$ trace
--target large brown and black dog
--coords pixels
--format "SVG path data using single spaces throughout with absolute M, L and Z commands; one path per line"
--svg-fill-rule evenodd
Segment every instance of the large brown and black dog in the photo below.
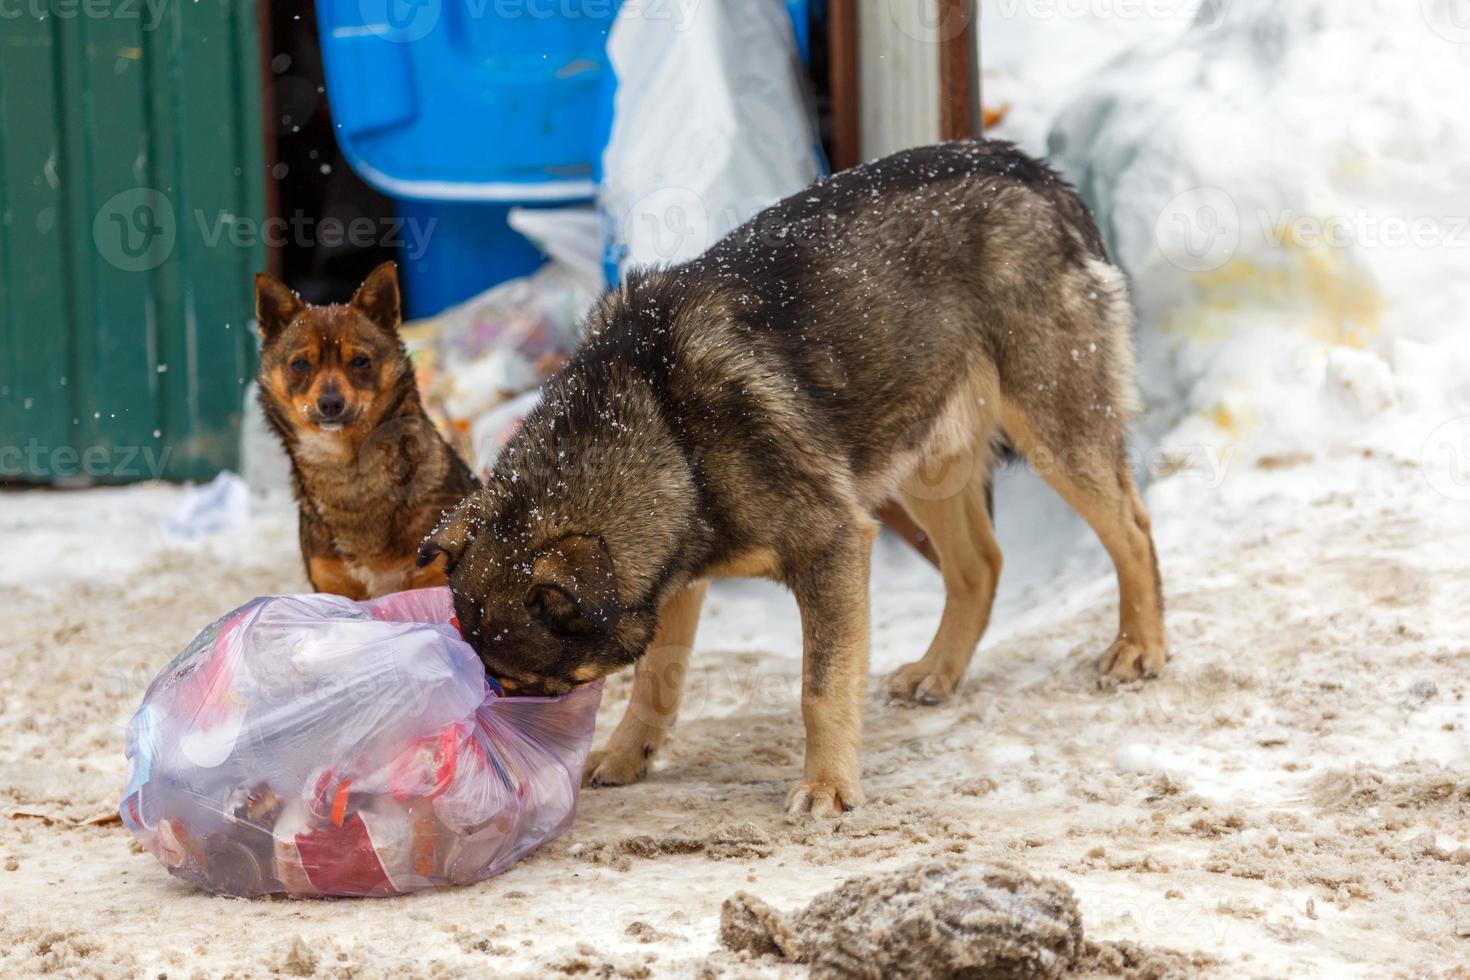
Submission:
M 310 306 L 279 281 L 262 273 L 255 279 L 257 319 L 263 343 L 258 379 L 263 412 L 290 455 L 294 492 L 299 506 L 299 539 L 312 587 L 362 600 L 402 589 L 444 584 L 442 570 L 417 568 L 414 559 L 420 543 L 446 512 L 480 484 L 424 413 L 411 364 L 399 335 L 400 303 L 396 269 L 390 261 L 373 270 L 348 305 Z
M 1166 661 L 1161 589 L 1149 523 L 1125 457 L 1126 421 L 1133 408 L 1132 313 L 1125 286 L 1082 202 L 1052 170 L 1003 142 L 965 141 L 906 151 L 834 176 L 767 209 L 693 262 L 633 276 L 592 313 L 582 348 L 555 378 L 482 489 L 467 498 L 423 545 L 422 563 L 444 556 L 462 628 L 492 673 L 520 692 L 564 692 L 637 661 L 633 704 L 589 774 L 595 782 L 623 782 L 640 776 L 672 720 L 688 650 L 667 635 L 690 629 L 710 577 L 762 574 L 787 584 L 799 603 L 804 639 L 802 711 L 807 735 L 805 772 L 787 799 L 790 811 L 831 814 L 861 802 L 859 740 L 868 661 L 870 553 L 876 526 L 872 513 L 895 490 L 939 553 L 948 600 L 928 652 L 891 678 L 894 695 L 928 701 L 943 699 L 956 688 L 987 624 L 1002 560 L 984 500 L 995 445 L 1007 441 L 1092 525 L 1115 563 L 1120 591 L 1120 631 L 1099 661 L 1105 675 L 1128 680 L 1158 671 Z

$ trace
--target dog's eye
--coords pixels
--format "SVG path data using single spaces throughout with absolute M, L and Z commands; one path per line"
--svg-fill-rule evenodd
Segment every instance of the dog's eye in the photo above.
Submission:
M 297 358 L 290 363 L 291 370 L 297 373 L 306 373 L 310 368 L 310 363 L 308 359 L 304 358 Z
M 350 359 L 349 364 L 350 369 L 361 370 L 365 369 L 369 366 L 370 362 L 369 358 L 363 355 L 357 355 Z

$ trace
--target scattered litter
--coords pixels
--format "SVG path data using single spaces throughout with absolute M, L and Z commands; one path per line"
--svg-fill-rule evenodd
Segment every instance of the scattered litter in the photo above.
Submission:
M 1164 768 L 1162 762 L 1157 753 L 1148 746 L 1137 743 L 1131 743 L 1121 747 L 1115 757 L 1115 764 L 1121 772 L 1144 773 L 1160 771 Z
M 245 480 L 234 472 L 226 470 L 220 472 L 210 483 L 191 489 L 177 509 L 168 519 L 167 528 L 172 535 L 183 538 L 196 538 L 210 535 L 245 524 L 250 517 L 249 488 Z

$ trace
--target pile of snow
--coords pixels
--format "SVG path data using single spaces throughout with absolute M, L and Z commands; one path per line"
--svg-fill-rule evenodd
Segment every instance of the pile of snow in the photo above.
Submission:
M 1325 0 L 1208 0 L 1185 31 L 1167 44 L 1140 43 L 1072 87 L 1079 94 L 1060 114 L 1050 134 L 1049 152 L 1094 209 L 1114 257 L 1129 273 L 1140 316 L 1141 380 L 1150 411 L 1145 437 L 1181 447 L 1226 447 L 1239 458 L 1370 448 L 1464 466 L 1458 449 L 1439 461 L 1437 448 L 1460 444 L 1455 419 L 1470 409 L 1470 126 L 1463 102 L 1470 85 L 1470 24 L 1454 17 L 1455 0 L 1384 0 L 1347 4 Z
M 1084 92 L 1092 76 L 1125 51 L 1159 51 L 1173 43 L 1197 18 L 1219 17 L 1223 0 L 988 0 L 980 5 L 982 96 L 986 108 L 1003 113 L 1000 122 L 987 130 L 987 135 L 1012 141 L 1038 157 L 1047 154 L 1047 137 L 1060 109 Z

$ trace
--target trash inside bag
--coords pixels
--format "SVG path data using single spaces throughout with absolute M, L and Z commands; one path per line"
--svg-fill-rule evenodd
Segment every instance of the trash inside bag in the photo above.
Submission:
M 362 603 L 327 594 L 257 598 L 208 627 L 151 684 L 127 731 L 128 783 L 120 808 L 124 823 L 171 873 L 210 891 L 241 896 L 383 896 L 488 878 L 569 828 L 601 694 L 601 683 L 556 698 L 504 697 L 456 628 L 448 588 L 399 593 Z

